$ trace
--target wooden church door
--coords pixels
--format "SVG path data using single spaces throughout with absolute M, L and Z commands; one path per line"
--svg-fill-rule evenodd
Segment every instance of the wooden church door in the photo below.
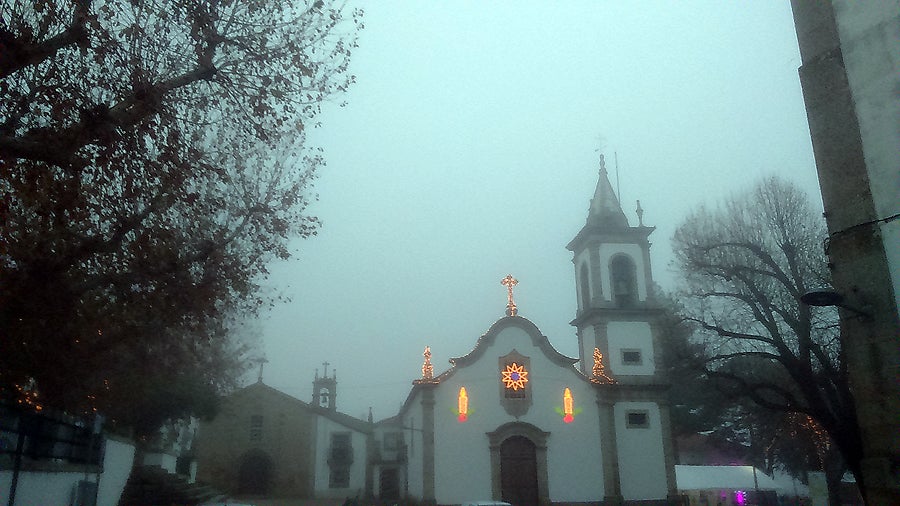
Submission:
M 261 496 L 269 494 L 269 488 L 271 483 L 272 463 L 267 455 L 257 450 L 251 450 L 242 460 L 239 470 L 239 477 L 238 490 L 240 494 Z
M 502 500 L 518 506 L 538 506 L 537 466 L 536 461 L 536 448 L 533 442 L 522 436 L 513 436 L 503 441 L 500 448 L 500 468 Z

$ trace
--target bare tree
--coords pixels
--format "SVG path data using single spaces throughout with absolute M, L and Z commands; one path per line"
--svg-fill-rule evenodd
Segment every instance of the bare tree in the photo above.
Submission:
M 324 161 L 320 152 L 304 145 L 306 129 L 314 127 L 322 103 L 342 94 L 354 80 L 347 70 L 362 14 L 327 1 L 289 2 L 277 0 L 87 0 L 57 2 L 14 0 L 0 4 L 0 257 L 0 390 L 7 397 L 29 390 L 52 406 L 77 411 L 100 410 L 119 420 L 132 418 L 142 389 L 156 387 L 156 398 L 167 399 L 166 413 L 184 411 L 200 391 L 216 392 L 227 386 L 243 366 L 240 347 L 229 339 L 235 318 L 253 313 L 268 300 L 259 290 L 269 259 L 289 257 L 288 240 L 315 234 L 319 221 L 305 212 L 310 199 L 309 186 Z M 183 394 L 186 402 L 168 402 Z
M 821 242 L 825 235 L 823 220 L 813 211 L 806 195 L 794 186 L 776 177 L 769 177 L 746 193 L 731 198 L 715 210 L 701 208 L 689 216 L 677 230 L 673 238 L 673 245 L 685 288 L 682 298 L 685 316 L 699 325 L 706 347 L 705 374 L 732 398 L 749 400 L 760 410 L 806 417 L 829 436 L 851 472 L 861 481 L 860 468 L 861 452 L 860 435 L 835 312 L 804 305 L 799 298 L 810 289 L 828 286 L 829 273 Z M 839 484 L 842 466 L 825 466 L 831 488 Z

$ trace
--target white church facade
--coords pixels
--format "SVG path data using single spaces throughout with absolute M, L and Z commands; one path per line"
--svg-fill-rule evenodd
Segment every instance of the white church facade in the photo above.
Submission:
M 423 376 L 414 385 L 398 416 L 377 425 L 376 437 L 403 438 L 406 455 L 399 474 L 404 476 L 404 495 L 439 504 L 458 504 L 477 498 L 509 501 L 518 506 L 583 503 L 600 504 L 664 504 L 676 495 L 673 451 L 664 376 L 655 326 L 659 311 L 652 300 L 648 237 L 653 227 L 630 226 L 610 185 L 602 159 L 600 177 L 585 225 L 568 247 L 573 253 L 579 306 L 574 321 L 579 341 L 579 358 L 562 356 L 532 322 L 518 315 L 511 288 L 516 282 L 510 275 L 502 282 L 510 288 L 506 317 L 496 321 L 465 356 L 451 359 L 449 370 L 435 376 L 427 348 Z
M 644 226 L 638 204 L 638 226 L 630 226 L 612 189 L 601 157 L 600 175 L 585 225 L 567 247 L 573 254 L 578 305 L 573 323 L 577 330 L 579 357 L 561 355 L 533 322 L 517 314 L 513 290 L 516 280 L 509 275 L 502 281 L 509 291 L 506 315 L 495 322 L 466 355 L 450 359 L 450 369 L 436 373 L 427 347 L 421 377 L 415 381 L 398 414 L 379 423 L 355 421 L 335 411 L 336 376 L 315 379 L 312 405 L 299 401 L 274 403 L 278 410 L 294 405 L 309 429 L 291 432 L 291 440 L 305 440 L 293 459 L 303 466 L 285 476 L 275 469 L 286 440 L 272 440 L 271 450 L 265 447 L 266 437 L 241 445 L 235 436 L 243 424 L 262 434 L 287 435 L 284 415 L 254 407 L 256 415 L 237 408 L 230 413 L 231 421 L 218 419 L 201 430 L 220 431 L 231 458 L 220 451 L 198 465 L 225 478 L 239 475 L 248 458 L 271 462 L 270 483 L 293 487 L 307 497 L 372 497 L 390 501 L 453 505 L 475 500 L 503 500 L 518 506 L 561 504 L 622 505 L 667 504 L 677 496 L 665 377 L 656 325 L 660 310 L 653 300 L 648 237 L 654 228 Z M 275 394 L 260 382 L 233 395 L 244 405 Z M 272 420 L 281 422 L 272 431 L 264 424 Z

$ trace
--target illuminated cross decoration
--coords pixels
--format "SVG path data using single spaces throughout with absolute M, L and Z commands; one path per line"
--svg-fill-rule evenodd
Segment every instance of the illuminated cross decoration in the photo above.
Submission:
M 518 284 L 518 280 L 517 280 L 510 274 L 501 280 L 501 284 L 507 287 L 508 293 L 508 301 L 507 308 L 506 312 L 507 316 L 517 316 L 517 307 L 514 301 L 513 296 L 513 290 L 514 286 Z

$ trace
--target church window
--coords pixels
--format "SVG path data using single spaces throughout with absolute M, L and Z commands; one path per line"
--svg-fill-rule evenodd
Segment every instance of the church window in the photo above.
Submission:
M 613 257 L 610 263 L 610 276 L 613 301 L 617 307 L 627 307 L 631 306 L 636 302 L 637 298 L 636 271 L 634 262 L 628 255 L 620 254 Z
M 648 412 L 644 410 L 626 411 L 626 427 L 630 429 L 635 428 L 649 428 L 649 419 Z
M 625 365 L 642 365 L 642 355 L 641 350 L 635 349 L 621 349 L 622 357 L 622 363 Z
M 349 470 L 353 461 L 353 452 L 351 444 L 351 433 L 331 433 L 331 446 L 328 453 L 328 464 L 330 469 L 329 484 L 329 488 L 345 488 L 349 487 Z
M 349 468 L 343 467 L 336 468 L 332 467 L 330 471 L 329 478 L 329 488 L 349 488 Z
M 250 418 L 250 424 L 249 437 L 250 441 L 259 441 L 262 439 L 263 415 L 252 415 Z
M 404 440 L 402 432 L 389 432 L 384 434 L 384 438 L 383 442 L 384 450 L 389 451 L 395 451 L 401 449 Z
M 581 303 L 582 310 L 586 310 L 589 309 L 591 300 L 590 289 L 589 273 L 587 264 L 585 263 L 581 265 L 580 274 L 580 281 Z
M 349 433 L 335 433 L 331 435 L 331 446 L 329 463 L 349 466 L 353 460 L 353 455 L 351 443 L 351 438 Z

